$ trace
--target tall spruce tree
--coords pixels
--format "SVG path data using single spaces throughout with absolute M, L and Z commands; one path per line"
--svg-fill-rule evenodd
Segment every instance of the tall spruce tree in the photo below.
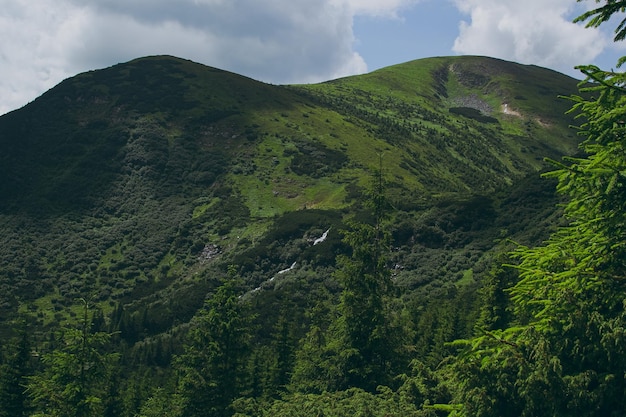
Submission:
M 390 274 L 383 251 L 387 245 L 385 237 L 380 229 L 375 225 L 351 222 L 349 231 L 345 232 L 344 240 L 352 249 L 351 256 L 340 256 L 338 260 L 340 266 L 336 276 L 343 286 L 339 308 L 338 332 L 340 355 L 344 358 L 345 380 L 348 387 L 357 387 L 372 391 L 379 385 L 387 383 L 391 363 L 390 334 L 386 314 L 386 299 L 391 285 Z
M 80 328 L 69 328 L 64 330 L 62 339 L 63 343 L 59 348 L 42 356 L 43 371 L 29 378 L 27 390 L 32 399 L 33 405 L 36 411 L 35 416 L 78 417 L 103 416 L 105 411 L 111 372 L 118 359 L 118 354 L 107 352 L 107 348 L 111 335 L 103 332 L 92 332 L 91 324 L 90 307 L 88 302 L 84 301 L 84 315 Z
M 239 298 L 239 287 L 231 268 L 230 275 L 207 301 L 192 323 L 184 353 L 177 358 L 174 365 L 179 376 L 178 392 L 183 402 L 183 415 L 187 417 L 204 416 L 230 416 L 232 412 L 229 407 L 232 401 L 243 393 L 246 381 L 245 372 L 250 347 L 251 317 L 246 303 Z
M 482 336 L 461 343 L 467 346 L 456 365 L 459 399 L 464 405 L 462 416 L 622 416 L 626 407 L 626 267 L 626 88 L 626 75 L 622 72 L 604 71 L 594 66 L 580 66 L 580 70 L 587 76 L 581 96 L 570 97 L 574 102 L 573 110 L 583 120 L 579 131 L 584 137 L 581 148 L 585 156 L 556 162 L 557 169 L 547 175 L 558 179 L 558 191 L 569 198 L 564 210 L 568 225 L 558 229 L 544 245 L 533 248 L 521 248 L 515 252 L 520 279 L 510 290 L 515 323 L 508 328 L 484 332 Z M 605 5 L 581 16 L 579 20 L 591 19 L 590 26 L 596 26 L 626 7 L 626 2 L 608 0 Z M 618 39 L 623 39 L 625 32 L 623 20 L 616 31 Z
M 334 275 L 342 286 L 339 307 L 333 312 L 334 318 L 326 330 L 314 325 L 306 337 L 297 358 L 292 383 L 292 390 L 316 393 L 354 388 L 360 388 L 373 393 L 378 386 L 390 384 L 399 361 L 399 333 L 394 326 L 389 314 L 388 301 L 393 287 L 389 268 L 387 264 L 390 236 L 385 227 L 385 221 L 389 211 L 384 194 L 384 182 L 381 169 L 376 174 L 367 202 L 370 206 L 370 222 L 347 221 L 348 230 L 344 231 L 344 241 L 350 249 L 350 254 L 337 256 L 338 268 Z
M 17 327 L 17 335 L 4 349 L 3 361 L 0 367 L 0 417 L 22 417 L 28 415 L 29 408 L 29 402 L 28 397 L 25 391 L 28 377 L 32 375 L 33 369 L 30 334 L 27 330 L 27 325 L 26 320 L 21 320 Z

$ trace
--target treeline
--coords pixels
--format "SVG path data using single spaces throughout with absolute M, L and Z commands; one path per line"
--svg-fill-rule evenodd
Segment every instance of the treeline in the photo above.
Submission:
M 35 340 L 27 331 L 29 316 L 15 325 L 15 338 L 2 348 L 2 378 L 0 382 L 0 415 L 15 416 L 45 415 L 64 416 L 172 416 L 289 415 L 307 414 L 310 409 L 345 415 L 362 407 L 366 416 L 393 411 L 422 413 L 423 401 L 447 402 L 451 398 L 431 371 L 449 352 L 443 343 L 467 335 L 478 315 L 475 288 L 471 286 L 458 290 L 450 286 L 445 297 L 429 301 L 422 313 L 416 303 L 402 301 L 390 267 L 391 236 L 386 205 L 380 188 L 372 195 L 373 208 L 367 222 L 351 221 L 343 236 L 344 254 L 337 258 L 337 268 L 328 269 L 328 277 L 313 270 L 300 271 L 289 280 L 256 296 L 238 275 L 238 268 L 232 266 L 189 323 L 163 332 L 154 310 L 125 311 L 120 305 L 106 317 L 84 300 L 78 328 L 71 327 L 53 333 L 45 340 Z M 420 386 L 427 382 L 430 387 L 426 392 Z M 433 397 L 429 391 L 444 390 Z
M 344 222 L 340 213 L 308 209 L 279 217 L 260 242 L 233 256 L 230 271 L 218 265 L 200 268 L 193 283 L 177 283 L 164 292 L 133 303 L 118 302 L 105 313 L 96 308 L 97 296 L 73 308 L 74 325 L 42 337 L 20 330 L 20 320 L 13 323 L 14 338 L 2 347 L 3 376 L 0 412 L 9 415 L 77 415 L 119 416 L 182 415 L 307 415 L 312 412 L 334 415 L 389 415 L 438 415 L 457 408 L 458 394 L 449 369 L 460 349 L 448 342 L 472 336 L 477 327 L 506 326 L 511 320 L 506 290 L 516 279 L 512 270 L 495 268 L 504 261 L 484 255 L 494 240 L 526 227 L 519 222 L 538 222 L 556 201 L 551 195 L 552 184 L 529 179 L 501 196 L 443 197 L 437 206 L 418 213 L 398 211 L 398 201 L 383 199 L 393 184 L 378 182 L 364 199 L 364 189 L 353 190 L 365 204 L 351 221 Z M 266 277 L 297 259 L 301 267 L 270 283 Z M 177 235 L 174 247 L 187 247 L 196 237 L 182 228 Z M 23 329 L 39 327 L 42 317 L 22 316 Z M 313 246 L 308 242 L 330 227 L 332 232 L 324 244 Z M 145 285 L 168 285 L 167 271 Z M 204 222 L 218 206 L 189 221 Z M 537 242 L 538 237 L 517 236 L 523 241 Z M 119 247 L 126 260 L 129 250 Z
M 590 415 L 607 415 L 623 406 L 623 377 L 615 372 L 625 358 L 617 339 L 624 317 L 619 303 L 626 293 L 617 279 L 624 258 L 605 248 L 615 247 L 622 237 L 606 227 L 598 229 L 598 207 L 577 193 L 587 189 L 575 187 L 565 213 L 578 219 L 575 227 L 560 227 L 546 246 L 515 251 L 513 259 L 504 257 L 487 262 L 480 286 L 465 266 L 479 264 L 467 247 L 485 231 L 482 217 L 494 216 L 494 201 L 485 198 L 445 203 L 447 211 L 437 211 L 437 223 L 416 223 L 409 217 L 388 216 L 392 209 L 385 197 L 386 185 L 379 174 L 366 200 L 370 205 L 354 219 L 345 223 L 337 265 L 316 269 L 304 268 L 256 293 L 240 275 L 255 272 L 234 265 L 217 279 L 204 280 L 207 299 L 167 306 L 157 303 L 132 310 L 119 305 L 106 316 L 86 299 L 77 310 L 78 325 L 55 331 L 45 339 L 36 339 L 27 330 L 33 318 L 26 315 L 13 324 L 14 337 L 2 347 L 2 371 L 0 378 L 0 416 L 281 416 L 306 415 L 421 416 L 470 415 L 474 416 L 569 415 L 575 410 Z M 407 291 L 394 261 L 394 251 L 415 247 L 414 240 L 452 252 L 458 247 L 470 256 L 456 282 L 422 281 L 417 291 Z M 320 214 L 310 213 L 313 219 L 285 218 L 266 238 L 279 242 L 305 229 Z M 200 301 L 201 306 L 192 319 L 165 330 L 159 310 L 173 312 Z M 580 180 L 569 168 L 586 165 L 583 159 L 550 175 L 559 177 L 560 190 L 569 180 Z M 596 252 L 607 256 L 602 260 L 584 255 L 589 245 L 588 239 L 605 246 Z M 541 198 L 542 186 L 524 195 L 529 206 Z M 582 199 L 597 211 L 575 213 Z M 461 228 L 475 235 L 466 242 L 454 233 Z M 573 246 L 571 232 L 588 231 L 575 237 L 583 240 Z M 547 401 L 546 395 L 563 396 L 562 401 Z M 613 211 L 611 221 L 617 221 L 622 212 Z

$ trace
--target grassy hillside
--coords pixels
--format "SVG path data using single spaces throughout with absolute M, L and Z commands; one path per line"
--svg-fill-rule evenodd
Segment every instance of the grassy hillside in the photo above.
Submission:
M 445 285 L 478 284 L 500 239 L 509 237 L 532 242 L 546 235 L 554 205 L 550 190 L 535 180 L 545 158 L 574 153 L 576 140 L 564 113 L 570 103 L 556 97 L 576 92 L 576 80 L 548 70 L 481 57 L 447 57 L 414 61 L 362 75 L 311 85 L 274 86 L 177 58 L 160 56 L 143 58 L 69 78 L 27 106 L 0 118 L 0 304 L 4 325 L 19 312 L 28 313 L 41 328 L 75 320 L 78 298 L 91 299 L 106 315 L 123 308 L 128 320 L 136 322 L 134 341 L 169 330 L 189 320 L 230 264 L 234 264 L 248 289 L 277 285 L 271 278 L 297 261 L 298 268 L 282 281 L 285 288 L 311 289 L 323 283 L 334 267 L 335 255 L 343 251 L 340 232 L 347 216 L 363 213 L 364 191 L 381 165 L 393 213 L 394 259 L 398 280 L 407 295 L 415 291 L 429 293 Z M 330 228 L 328 240 L 319 246 L 310 243 Z M 149 322 L 138 323 L 142 314 Z
M 356 117 L 360 121 L 370 123 L 369 130 L 401 150 L 397 167 L 405 167 L 429 191 L 460 191 L 464 189 L 487 191 L 511 182 L 514 178 L 541 167 L 544 156 L 566 154 L 572 151 L 572 132 L 568 130 L 564 114 L 570 104 L 557 96 L 575 88 L 574 80 L 541 68 L 525 66 L 483 57 L 454 57 L 420 60 L 387 68 L 362 76 L 351 77 L 305 88 L 322 101 Z M 404 183 L 411 181 L 403 177 Z

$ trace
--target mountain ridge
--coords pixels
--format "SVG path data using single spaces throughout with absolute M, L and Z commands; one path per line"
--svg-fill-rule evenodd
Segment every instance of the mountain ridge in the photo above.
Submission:
M 440 282 L 455 282 L 472 269 L 478 277 L 495 245 L 492 241 L 507 229 L 528 236 L 544 236 L 544 231 L 531 228 L 549 225 L 552 200 L 548 197 L 521 210 L 525 230 L 506 214 L 509 189 L 525 195 L 516 198 L 526 201 L 544 193 L 536 184 L 521 192 L 518 187 L 544 167 L 543 158 L 574 153 L 578 141 L 568 128 L 572 118 L 557 115 L 569 105 L 555 96 L 575 93 L 577 81 L 549 70 L 481 57 L 443 57 L 417 60 L 365 74 L 315 84 L 275 86 L 175 57 L 154 55 L 68 78 L 23 108 L 0 117 L 0 220 L 4 248 L 0 254 L 2 296 L 0 306 L 11 318 L 19 312 L 32 311 L 40 328 L 73 319 L 76 299 L 91 297 L 107 314 L 117 305 L 152 311 L 158 332 L 189 319 L 216 282 L 209 277 L 221 274 L 227 263 L 236 263 L 250 290 L 267 281 L 269 274 L 291 266 L 298 251 L 306 261 L 303 270 L 315 271 L 333 267 L 335 254 L 342 252 L 340 232 L 348 215 L 364 216 L 363 198 L 372 176 L 382 167 L 389 199 L 395 210 L 396 263 L 404 266 L 397 278 L 407 288 L 420 288 L 437 281 L 434 270 L 447 269 Z M 303 242 L 331 229 L 325 245 L 308 246 Z M 196 300 L 185 307 L 174 301 L 175 294 Z M 175 303 L 183 312 L 179 317 L 166 302 Z

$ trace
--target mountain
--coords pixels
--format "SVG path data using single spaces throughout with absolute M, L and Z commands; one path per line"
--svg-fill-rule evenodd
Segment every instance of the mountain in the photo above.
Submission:
M 380 170 L 391 209 L 392 258 L 397 283 L 405 294 L 436 294 L 469 285 L 478 286 L 493 257 L 505 247 L 505 237 L 532 244 L 546 236 L 556 209 L 551 184 L 537 178 L 545 157 L 556 158 L 576 152 L 577 142 L 567 111 L 571 103 L 559 97 L 577 92 L 577 80 L 546 69 L 482 57 L 444 57 L 416 60 L 365 74 L 309 85 L 269 85 L 231 73 L 167 55 L 142 58 L 69 78 L 23 108 L 0 117 L 0 281 L 1 334 L 9 334 L 12 318 L 25 312 L 40 331 L 75 321 L 81 298 L 97 306 L 109 320 L 124 320 L 129 344 L 173 330 L 188 322 L 232 264 L 250 292 L 261 287 L 259 300 L 270 300 L 281 291 L 291 291 L 292 302 L 302 306 L 321 287 L 333 293 L 338 286 L 329 279 L 338 253 L 346 252 L 340 233 L 350 215 L 367 221 L 366 195 L 369 184 Z M 326 238 L 320 245 L 311 243 L 325 234 Z

